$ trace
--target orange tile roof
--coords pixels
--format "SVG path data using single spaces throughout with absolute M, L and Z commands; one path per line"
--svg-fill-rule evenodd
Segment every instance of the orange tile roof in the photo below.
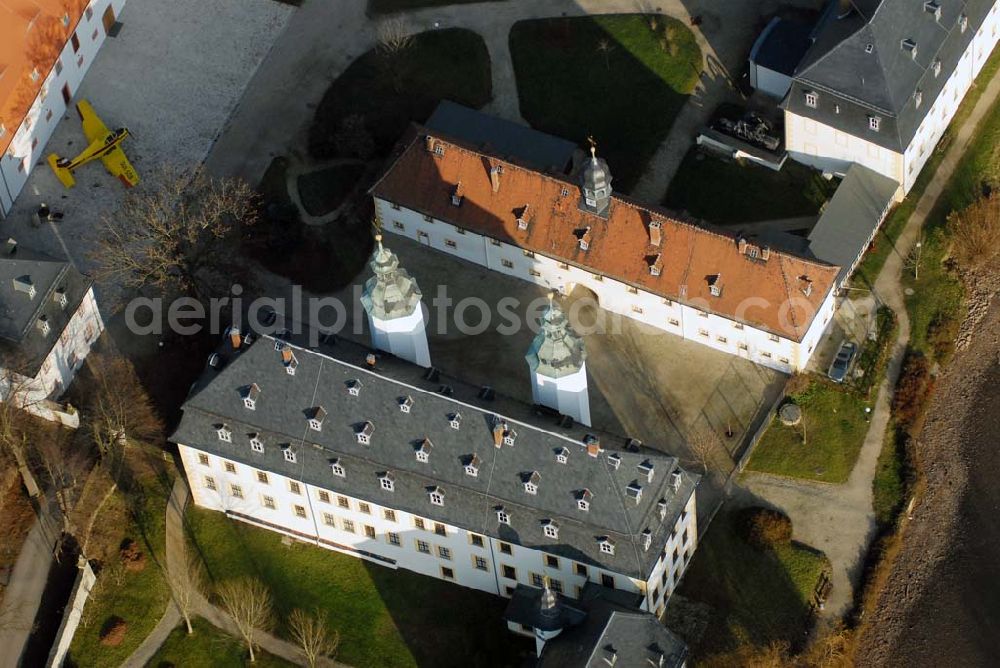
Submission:
M 800 342 L 837 277 L 838 267 L 770 249 L 768 259 L 752 259 L 737 237 L 680 220 L 673 214 L 615 195 L 607 219 L 579 210 L 580 189 L 575 183 L 518 166 L 511 162 L 435 137 L 444 150 L 441 156 L 427 149 L 428 135 L 420 131 L 401 150 L 399 156 L 372 190 L 372 195 L 507 243 L 580 266 L 669 299 L 690 305 Z M 661 246 L 650 244 L 649 221 L 660 221 Z M 496 191 L 491 183 L 490 167 L 499 164 L 504 165 Z M 462 205 L 453 207 L 451 197 L 460 183 Z M 718 275 L 721 296 L 712 296 L 710 286 Z M 518 216 L 528 219 L 528 230 L 518 230 Z M 580 249 L 580 238 L 586 236 L 587 250 Z M 649 270 L 655 263 L 659 276 Z
M 88 0 L 0 0 L 0 121 L 7 130 L 0 138 L 0 155 L 6 151 L 68 39 L 88 5 Z

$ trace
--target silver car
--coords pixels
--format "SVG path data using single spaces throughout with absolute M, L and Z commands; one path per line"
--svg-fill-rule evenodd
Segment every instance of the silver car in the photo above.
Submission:
M 845 379 L 853 361 L 857 350 L 857 344 L 846 340 L 842 344 L 828 371 L 828 377 L 835 382 L 842 383 Z

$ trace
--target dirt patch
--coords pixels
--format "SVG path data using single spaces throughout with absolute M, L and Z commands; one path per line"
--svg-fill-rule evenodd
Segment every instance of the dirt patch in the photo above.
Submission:
M 1000 652 L 1000 582 L 995 575 L 1000 537 L 1000 520 L 994 510 L 1000 505 L 1000 489 L 996 484 L 996 471 L 1000 470 L 1000 454 L 995 445 L 1000 423 L 1000 300 L 989 300 L 989 292 L 970 293 L 970 317 L 962 327 L 956 357 L 941 376 L 930 405 L 923 433 L 915 442 L 915 456 L 921 473 L 923 492 L 905 522 L 902 545 L 875 606 L 865 617 L 875 622 L 862 627 L 856 665 L 989 665 Z M 986 275 L 998 276 L 996 267 Z

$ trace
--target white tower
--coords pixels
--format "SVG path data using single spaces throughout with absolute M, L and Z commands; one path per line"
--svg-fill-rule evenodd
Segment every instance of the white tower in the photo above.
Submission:
M 585 359 L 586 355 L 582 339 L 570 329 L 566 317 L 550 295 L 548 309 L 542 318 L 542 329 L 535 337 L 526 356 L 532 375 L 532 393 L 534 403 L 553 408 L 585 425 L 590 426 L 590 414 Z
M 369 264 L 375 275 L 366 282 L 361 300 L 366 311 L 375 347 L 423 367 L 431 366 L 421 302 L 421 293 L 417 284 L 405 269 L 401 269 L 396 255 L 383 247 L 381 235 L 376 235 L 377 247 Z

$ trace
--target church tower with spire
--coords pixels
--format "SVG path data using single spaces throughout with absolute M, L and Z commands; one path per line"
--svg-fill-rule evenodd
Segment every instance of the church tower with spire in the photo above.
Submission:
M 596 156 L 596 144 L 591 137 L 590 142 L 591 159 L 584 165 L 580 174 L 581 198 L 579 204 L 581 210 L 603 217 L 608 218 L 610 211 L 612 187 L 611 187 L 612 177 L 606 161 Z
M 431 367 L 423 312 L 421 306 L 421 292 L 416 282 L 405 269 L 400 268 L 397 256 L 383 246 L 381 234 L 376 236 L 376 249 L 369 264 L 375 275 L 366 281 L 361 300 L 367 314 L 374 346 L 423 367 Z
M 534 403 L 552 408 L 584 425 L 590 426 L 590 412 L 585 359 L 586 355 L 582 338 L 572 331 L 565 315 L 553 299 L 554 295 L 550 294 L 548 308 L 542 318 L 541 329 L 534 339 L 526 357 L 532 376 L 532 394 Z

